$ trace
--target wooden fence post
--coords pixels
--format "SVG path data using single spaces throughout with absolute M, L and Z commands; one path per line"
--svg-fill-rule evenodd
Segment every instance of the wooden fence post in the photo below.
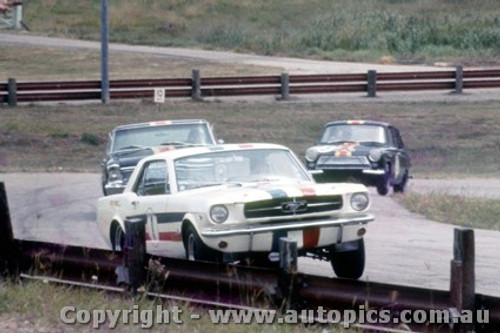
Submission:
M 376 97 L 377 87 L 377 71 L 375 70 L 369 70 L 367 74 L 367 89 L 368 97 Z
M 455 93 L 458 94 L 462 94 L 463 90 L 463 66 L 459 65 L 457 67 L 456 65 L 455 80 Z
M 468 229 L 456 228 L 454 231 L 454 257 L 451 263 L 450 296 L 450 305 L 457 310 L 459 314 L 465 310 L 471 311 L 475 309 L 475 273 L 474 268 L 475 260 L 474 233 L 473 229 Z M 455 331 L 466 331 L 471 328 L 463 325 L 458 325 Z
M 10 106 L 16 106 L 17 104 L 17 82 L 15 78 L 9 78 L 8 81 L 8 94 L 7 99 L 9 107 Z
M 146 257 L 145 228 L 146 220 L 145 218 L 138 217 L 136 218 L 128 218 L 124 220 L 125 228 L 124 261 L 125 267 L 127 268 L 128 272 L 129 285 L 134 296 L 137 292 L 137 290 L 145 283 Z
M 192 91 L 191 96 L 192 100 L 196 101 L 200 101 L 202 100 L 201 89 L 201 80 L 200 71 L 195 69 L 196 70 L 192 70 Z
M 281 80 L 281 90 L 280 88 L 281 94 L 281 100 L 288 100 L 290 96 L 289 95 L 289 74 L 287 73 L 283 73 L 282 72 L 280 82 Z
M 280 270 L 278 286 L 281 293 L 281 302 L 284 310 L 290 309 L 296 302 L 298 298 L 297 293 L 298 292 L 297 285 L 297 272 L 298 270 L 297 265 L 298 261 L 297 259 L 298 253 L 297 242 L 284 237 L 279 240 Z
M 12 225 L 5 186 L 3 182 L 0 182 L 0 277 L 4 277 L 9 276 L 13 278 L 17 276 L 18 266 L 18 249 L 13 234 Z

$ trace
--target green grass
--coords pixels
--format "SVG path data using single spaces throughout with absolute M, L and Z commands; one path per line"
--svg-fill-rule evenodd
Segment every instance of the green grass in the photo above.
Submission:
M 421 214 L 432 220 L 466 227 L 500 231 L 500 200 L 481 198 L 470 198 L 463 196 L 435 192 L 428 194 L 408 193 L 408 194 L 396 196 L 397 200 L 403 204 L 409 210 L 416 213 Z
M 9 78 L 16 78 L 18 82 L 27 81 L 62 81 L 101 80 L 101 56 L 99 50 L 84 50 L 62 49 L 46 47 L 35 47 L 27 45 L 6 45 L 0 43 L 0 78 L 4 83 Z M 147 54 L 119 52 L 110 51 L 109 62 L 110 80 L 144 78 L 190 78 L 194 69 L 200 69 L 203 76 L 232 76 L 267 75 L 271 71 L 279 75 L 279 70 L 262 66 L 231 64 L 168 57 Z
M 376 0 L 336 0 L 243 1 L 215 0 L 187 1 L 122 0 L 118 2 L 109 2 L 109 24 L 110 40 L 114 42 L 168 46 L 200 47 L 210 49 L 227 49 L 273 55 L 277 54 L 340 60 L 373 62 L 382 57 L 391 57 L 400 62 L 422 62 L 445 61 L 455 63 L 498 62 L 500 47 L 500 4 L 497 0 L 469 1 L 441 1 L 433 0 L 411 1 Z M 47 35 L 96 40 L 100 39 L 100 1 L 82 1 L 32 0 L 24 4 L 24 20 L 33 32 Z

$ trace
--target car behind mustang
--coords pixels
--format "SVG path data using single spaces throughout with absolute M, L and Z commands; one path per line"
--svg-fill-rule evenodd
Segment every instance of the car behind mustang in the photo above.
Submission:
M 124 241 L 124 221 L 128 218 L 143 217 L 146 221 L 146 244 L 148 252 L 169 255 L 185 255 L 189 260 L 233 261 L 238 260 L 273 261 L 279 249 L 279 240 L 283 237 L 296 241 L 299 255 L 329 260 L 337 277 L 358 278 L 364 273 L 365 253 L 363 238 L 367 223 L 375 219 L 369 212 L 370 201 L 367 189 L 363 184 L 341 183 L 331 183 L 317 184 L 309 173 L 291 150 L 283 146 L 271 144 L 226 144 L 169 151 L 147 157 L 141 160 L 133 172 L 123 193 L 103 197 L 98 200 L 97 218 L 102 233 L 113 250 L 121 251 Z

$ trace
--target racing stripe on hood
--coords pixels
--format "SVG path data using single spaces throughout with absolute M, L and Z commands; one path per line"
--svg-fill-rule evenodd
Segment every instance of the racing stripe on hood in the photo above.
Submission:
M 303 196 L 316 196 L 316 192 L 314 188 L 300 188 L 300 192 L 301 191 Z
M 278 189 L 275 189 L 271 190 L 266 191 L 271 195 L 272 199 L 285 198 L 288 196 L 286 192 L 284 190 Z
M 335 156 L 352 156 L 352 153 L 359 144 L 360 143 L 352 142 L 348 142 L 350 143 L 345 143 L 338 147 L 338 151 L 337 149 L 334 153 Z

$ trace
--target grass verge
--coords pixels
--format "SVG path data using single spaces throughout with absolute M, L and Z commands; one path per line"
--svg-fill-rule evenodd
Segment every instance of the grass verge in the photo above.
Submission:
M 432 220 L 440 222 L 473 228 L 493 230 L 500 231 L 500 200 L 481 198 L 472 198 L 459 195 L 451 195 L 444 193 L 433 192 L 428 194 L 409 193 L 395 196 L 396 200 L 401 203 L 409 210 L 416 213 L 421 214 Z
M 220 0 L 182 1 L 178 0 L 165 2 L 150 0 L 139 1 L 123 0 L 118 4 L 110 2 L 108 11 L 110 41 L 121 43 L 166 46 L 178 46 L 236 50 L 272 55 L 290 55 L 338 60 L 374 62 L 381 58 L 404 62 L 420 62 L 445 61 L 453 63 L 487 62 L 498 63 L 500 22 L 498 18 L 500 10 L 500 2 L 493 0 L 473 1 L 425 1 L 359 0 L 355 2 L 347 0 L 238 1 Z M 69 2 L 54 0 L 32 0 L 24 4 L 24 21 L 34 33 L 83 39 L 100 40 L 100 5 L 99 1 Z

